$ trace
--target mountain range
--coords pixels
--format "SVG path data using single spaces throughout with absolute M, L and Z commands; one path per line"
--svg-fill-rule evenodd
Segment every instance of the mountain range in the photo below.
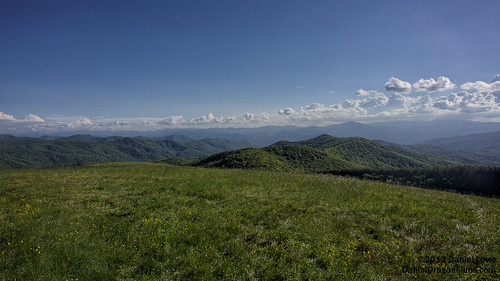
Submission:
M 362 150 L 368 155 L 380 152 L 381 146 L 387 151 L 398 152 L 405 151 L 405 155 L 412 157 L 422 154 L 434 155 L 455 163 L 492 166 L 500 166 L 500 127 L 496 132 L 492 132 L 499 124 L 458 121 L 459 123 L 444 120 L 432 122 L 400 122 L 369 124 L 351 122 L 323 127 L 273 127 L 251 128 L 185 129 L 168 130 L 154 134 L 172 134 L 153 137 L 149 136 L 126 137 L 122 136 L 96 136 L 88 134 L 80 134 L 69 136 L 18 137 L 10 135 L 0 135 L 0 167 L 32 167 L 86 163 L 129 161 L 153 161 L 177 157 L 172 163 L 193 163 L 179 158 L 199 158 L 216 153 L 250 147 L 257 148 L 265 148 L 261 151 L 249 149 L 239 155 L 247 154 L 247 159 L 252 153 L 263 161 L 273 159 L 273 163 L 277 163 L 278 150 L 294 150 L 294 154 L 301 154 L 300 159 L 306 159 L 307 154 L 314 155 L 319 162 L 313 165 L 330 165 L 334 167 L 376 167 L 393 166 L 383 162 L 364 163 L 358 158 L 351 157 Z M 343 144 L 338 146 L 335 156 L 337 161 L 332 162 L 332 154 L 325 158 L 325 151 L 317 151 L 318 147 L 308 146 L 304 140 L 312 139 L 325 133 L 338 138 L 337 143 L 343 140 Z M 481 131 L 487 132 L 467 135 L 448 135 L 460 132 Z M 275 148 L 285 144 L 301 146 L 299 148 Z M 427 139 L 436 135 L 443 135 L 447 137 Z M 306 170 L 316 170 L 312 167 L 301 167 Z M 414 142 L 419 139 L 425 139 L 421 142 Z M 457 128 L 456 123 L 464 127 Z
M 478 134 L 435 139 L 418 144 L 404 146 L 407 148 L 417 152 L 445 156 L 466 164 L 500 166 L 500 131 L 495 132 Z
M 323 134 L 339 137 L 359 137 L 407 145 L 420 143 L 434 139 L 500 131 L 500 122 L 479 122 L 459 120 L 436 120 L 432 121 L 399 121 L 372 123 L 349 122 L 326 126 L 299 127 L 295 126 L 269 126 L 254 128 L 210 128 L 206 129 L 188 128 L 178 128 L 144 132 L 136 131 L 76 131 L 59 133 L 55 136 L 49 137 L 39 133 L 32 133 L 31 137 L 56 138 L 66 136 L 86 134 L 103 137 L 114 136 L 135 137 L 139 136 L 157 138 L 164 138 L 165 136 L 178 135 L 186 136 L 195 140 L 210 138 L 225 139 L 240 142 L 242 141 L 253 147 L 264 147 L 281 140 L 299 141 L 316 137 Z

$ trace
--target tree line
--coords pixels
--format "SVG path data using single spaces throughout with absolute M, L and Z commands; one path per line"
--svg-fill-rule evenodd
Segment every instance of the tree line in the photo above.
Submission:
M 454 166 L 413 169 L 349 169 L 329 171 L 328 174 L 357 177 L 363 179 L 374 180 L 433 189 L 444 190 L 452 190 L 460 193 L 481 195 L 485 196 L 500 197 L 500 167 L 475 166 L 462 165 Z

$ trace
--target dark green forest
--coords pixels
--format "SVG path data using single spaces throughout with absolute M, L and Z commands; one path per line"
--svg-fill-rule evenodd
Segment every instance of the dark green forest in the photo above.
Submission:
M 463 165 L 458 166 L 411 169 L 353 169 L 333 170 L 328 172 L 328 174 L 356 177 L 362 179 L 373 180 L 412 186 L 441 190 L 454 191 L 467 194 L 472 194 L 500 197 L 500 167 L 473 166 Z
M 166 139 L 156 139 L 140 137 L 113 137 L 99 138 L 88 135 L 77 135 L 70 137 L 51 140 L 32 138 L 20 138 L 4 135 L 0 137 L 0 168 L 19 168 L 85 164 L 92 163 L 119 162 L 144 161 L 153 161 L 173 157 L 196 158 L 222 151 L 230 150 L 245 147 L 245 143 L 219 139 L 186 140 L 185 142 Z

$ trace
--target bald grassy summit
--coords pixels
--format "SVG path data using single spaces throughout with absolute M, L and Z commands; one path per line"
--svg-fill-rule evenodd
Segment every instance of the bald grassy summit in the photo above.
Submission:
M 213 169 L 146 163 L 114 163 L 74 167 L 16 170 L 0 170 L 0 280 L 495 280 L 499 278 L 500 256 L 500 200 L 327 175 L 240 169 Z

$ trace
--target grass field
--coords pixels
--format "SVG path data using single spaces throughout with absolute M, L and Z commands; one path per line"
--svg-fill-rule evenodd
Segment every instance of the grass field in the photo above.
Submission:
M 77 167 L 0 171 L 0 280 L 312 280 L 486 280 L 500 279 L 500 201 L 495 199 L 407 187 L 333 176 L 246 170 L 208 169 L 145 163 L 118 163 Z

